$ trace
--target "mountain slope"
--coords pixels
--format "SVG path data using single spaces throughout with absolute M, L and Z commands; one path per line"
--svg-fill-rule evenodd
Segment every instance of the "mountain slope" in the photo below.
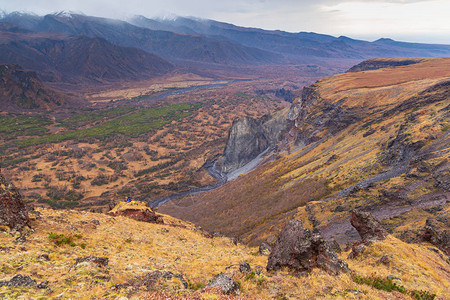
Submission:
M 26 26 L 26 28 L 41 32 L 75 34 L 101 38 L 117 45 L 138 48 L 172 60 L 176 59 L 181 60 L 195 61 L 224 64 L 253 64 L 277 62 L 281 61 L 278 55 L 259 49 L 243 46 L 232 42 L 213 39 L 198 35 L 177 34 L 165 31 L 157 31 L 135 26 L 123 21 L 72 14 L 54 14 L 44 16 L 33 22 L 25 22 L 31 16 L 16 14 L 10 14 L 3 17 L 3 21 Z
M 287 295 L 295 299 L 308 299 L 353 298 L 356 290 L 360 296 L 372 299 L 411 299 L 408 295 L 393 291 L 388 291 L 355 282 L 351 274 L 345 273 L 335 276 L 315 268 L 308 276 L 296 276 L 284 270 L 273 273 L 266 272 L 267 256 L 258 254 L 258 249 L 245 246 L 223 237 L 212 237 L 190 224 L 163 215 L 164 225 L 136 221 L 126 217 L 115 217 L 104 214 L 64 210 L 54 210 L 38 208 L 30 214 L 33 231 L 17 239 L 13 234 L 0 234 L 1 252 L 0 297 L 28 296 L 35 298 L 75 298 L 80 296 L 94 298 L 186 299 L 272 299 Z M 409 291 L 422 290 L 443 298 L 448 297 L 448 274 L 445 269 L 447 263 L 440 257 L 441 253 L 427 244 L 411 245 L 389 236 L 385 241 L 374 243 L 357 260 L 347 260 L 351 269 L 359 278 L 384 277 L 394 274 L 400 285 Z M 238 283 L 239 296 L 223 295 L 219 289 L 204 288 L 218 273 L 224 273 Z M 389 266 L 377 262 L 386 253 L 392 255 Z M 347 252 L 343 252 L 339 257 L 346 259 Z
M 68 104 L 66 97 L 46 87 L 38 77 L 35 72 L 24 70 L 17 65 L 3 64 L 0 67 L 0 109 L 3 111 L 18 111 L 32 109 L 39 109 L 50 110 Z
M 295 57 L 302 56 L 310 56 L 344 58 L 365 58 L 398 56 L 409 57 L 450 56 L 450 45 L 435 45 L 397 42 L 390 39 L 382 39 L 372 42 L 357 40 L 342 36 L 338 38 L 332 36 L 307 32 L 291 33 L 280 31 L 271 31 L 254 28 L 241 27 L 226 23 L 209 20 L 179 17 L 172 19 L 152 20 L 139 15 L 130 20 L 131 23 L 152 29 L 161 30 L 190 34 L 200 34 L 214 38 L 236 42 L 250 47 L 254 47 Z
M 156 56 L 138 49 L 116 46 L 100 38 L 93 38 L 85 36 L 70 36 L 19 31 L 11 29 L 8 24 L 2 23 L 0 49 L 0 62 L 19 64 L 25 68 L 36 71 L 44 81 L 61 81 L 74 83 L 81 82 L 99 83 L 120 80 L 133 80 L 158 76 L 165 74 L 175 68 L 170 63 Z
M 289 126 L 285 131 L 284 141 L 292 141 L 279 149 L 278 159 L 273 160 L 274 156 L 256 170 L 240 177 L 216 190 L 167 203 L 161 207 L 160 211 L 197 223 L 207 229 L 242 238 L 254 245 L 271 236 L 286 219 L 298 218 L 321 230 L 327 238 L 336 237 L 341 244 L 353 239 L 357 236 L 348 224 L 348 212 L 353 208 L 368 209 L 385 222 L 399 236 L 404 236 L 409 230 L 416 232 L 424 227 L 426 218 L 435 216 L 430 209 L 434 207 L 445 214 L 445 207 L 448 207 L 449 187 L 442 182 L 449 182 L 449 129 L 450 59 L 446 58 L 426 59 L 411 65 L 360 72 L 345 73 L 322 79 L 310 87 L 304 88 L 302 97 L 294 102 L 288 116 Z M 403 224 L 400 228 L 391 224 Z

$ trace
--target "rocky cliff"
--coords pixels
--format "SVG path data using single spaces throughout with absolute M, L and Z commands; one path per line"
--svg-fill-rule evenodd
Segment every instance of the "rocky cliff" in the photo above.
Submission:
M 27 209 L 23 200 L 17 189 L 0 174 L 0 226 L 6 226 L 10 229 L 20 231 L 31 224 L 29 219 Z
M 223 155 L 216 161 L 216 168 L 225 173 L 229 173 L 242 167 L 254 159 L 259 155 L 269 148 L 275 146 L 279 140 L 282 130 L 285 126 L 286 121 L 283 112 L 273 116 L 266 115 L 259 119 L 254 119 L 250 117 L 241 118 L 234 121 L 229 132 L 226 146 Z

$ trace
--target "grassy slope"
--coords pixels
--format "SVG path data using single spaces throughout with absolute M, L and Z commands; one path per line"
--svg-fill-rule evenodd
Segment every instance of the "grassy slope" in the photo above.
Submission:
M 0 297 L 15 298 L 21 295 L 44 299 L 58 296 L 68 299 L 99 297 L 113 299 L 120 295 L 130 297 L 128 289 L 113 290 L 112 286 L 119 283 L 123 284 L 132 278 L 156 270 L 165 270 L 182 275 L 193 284 L 207 284 L 209 279 L 220 272 L 225 272 L 241 283 L 241 294 L 243 298 L 258 299 L 283 298 L 287 299 L 328 298 L 339 299 L 365 298 L 376 299 L 411 299 L 407 296 L 396 292 L 386 292 L 353 282 L 349 274 L 343 274 L 335 277 L 318 270 L 305 277 L 296 277 L 283 270 L 275 274 L 265 273 L 249 278 L 239 272 L 237 267 L 225 268 L 230 265 L 248 261 L 254 270 L 258 265 L 264 268 L 267 263 L 267 256 L 256 255 L 257 249 L 234 244 L 227 238 L 206 238 L 190 224 L 164 215 L 166 222 L 186 226 L 185 228 L 139 222 L 122 217 L 112 217 L 102 214 L 38 209 L 43 218 L 32 221 L 35 230 L 22 245 L 14 243 L 14 237 L 5 233 L 0 235 L 1 258 L 0 263 L 0 280 L 7 280 L 16 274 L 29 275 L 38 282 L 48 280 L 53 292 L 31 288 L 0 287 Z M 380 276 L 395 275 L 401 279 L 400 284 L 411 290 L 426 290 L 438 294 L 439 300 L 449 297 L 449 275 L 446 271 L 447 263 L 442 260 L 438 253 L 428 250 L 427 245 L 408 245 L 390 236 L 386 241 L 373 244 L 362 257 L 348 263 L 351 269 L 361 276 Z M 158 292 L 148 294 L 147 290 L 140 290 L 134 296 L 141 298 L 154 299 L 163 292 L 172 295 L 196 296 L 205 299 L 218 299 L 212 292 L 183 289 L 179 281 L 174 279 L 160 286 Z M 99 268 L 87 265 L 76 268 L 71 268 L 77 258 L 90 255 L 109 257 L 108 268 Z M 79 235 L 74 241 L 74 246 L 65 245 L 57 246 L 49 237 L 49 232 L 70 236 Z M 387 253 L 393 255 L 391 266 L 385 266 L 375 262 Z M 37 259 L 40 254 L 49 254 L 50 261 Z M 356 296 L 345 289 L 360 290 L 363 294 Z M 99 221 L 99 225 L 93 225 L 94 220 Z M 340 257 L 345 258 L 348 253 L 343 253 Z
M 308 114 L 319 119 L 326 117 L 323 108 L 342 100 L 342 107 L 360 118 L 336 134 L 327 135 L 328 128 L 322 128 L 316 136 L 327 137 L 309 152 L 302 148 L 292 148 L 275 161 L 270 162 L 214 191 L 171 202 L 160 208 L 161 212 L 195 222 L 210 230 L 241 237 L 246 241 L 254 244 L 277 232 L 286 219 L 296 216 L 306 222 L 308 218 L 314 217 L 324 230 L 343 224 L 348 216 L 348 211 L 355 207 L 371 207 L 391 204 L 393 200 L 383 196 L 381 191 L 396 192 L 403 189 L 406 200 L 419 201 L 427 194 L 438 192 L 432 174 L 420 174 L 419 178 L 413 176 L 417 171 L 417 164 L 410 165 L 407 174 L 376 182 L 372 186 L 347 195 L 324 201 L 335 193 L 356 183 L 389 170 L 392 166 L 381 162 L 381 158 L 385 155 L 388 143 L 395 139 L 401 129 L 408 136 L 406 143 L 422 141 L 426 144 L 421 151 L 440 142 L 444 150 L 448 144 L 448 128 L 449 122 L 445 108 L 448 104 L 447 100 L 412 107 L 405 110 L 394 110 L 397 105 L 411 99 L 437 96 L 438 92 L 434 91 L 420 95 L 426 88 L 450 79 L 450 58 L 428 59 L 414 65 L 355 73 L 346 73 L 326 78 L 315 84 L 321 97 L 320 105 L 310 107 Z M 424 163 L 435 166 L 448 161 L 448 151 L 434 151 L 432 156 L 424 159 Z M 394 204 L 400 207 L 406 207 L 411 204 L 404 200 Z M 423 227 L 425 219 L 422 215 L 419 226 Z M 335 211 L 338 206 L 343 207 L 343 212 Z M 308 130 L 308 123 L 301 129 Z M 383 116 L 389 110 L 395 112 Z M 371 129 L 372 134 L 364 136 Z

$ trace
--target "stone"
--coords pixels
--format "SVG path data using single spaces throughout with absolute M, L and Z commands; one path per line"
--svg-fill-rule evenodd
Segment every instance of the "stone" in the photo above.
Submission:
M 353 210 L 352 212 L 350 221 L 352 225 L 358 232 L 364 242 L 366 241 L 383 240 L 388 234 L 388 233 L 378 220 L 375 219 L 372 214 L 368 212 L 364 212 L 357 210 Z
M 251 272 L 251 268 L 249 264 L 250 263 L 244 262 L 239 265 L 239 270 L 242 274 L 243 273 L 247 274 Z
M 39 255 L 37 258 L 41 260 L 50 261 L 50 259 L 48 255 L 46 254 L 41 254 L 43 255 Z
M 11 230 L 22 231 L 27 227 L 30 227 L 30 220 L 28 214 L 28 210 L 18 190 L 0 174 L 0 226 L 8 226 Z
M 98 267 L 105 267 L 108 265 L 109 261 L 110 260 L 106 257 L 102 257 L 88 256 L 87 257 L 79 258 L 76 259 L 74 266 L 76 266 L 82 263 L 89 263 L 93 264 Z
M 225 294 L 230 294 L 239 295 L 239 287 L 237 283 L 230 277 L 223 273 L 219 273 L 221 274 L 216 275 L 206 287 L 207 288 L 220 287 L 222 293 Z
M 37 285 L 38 290 L 39 289 L 49 289 L 49 285 L 48 287 L 49 282 L 48 281 L 44 281 L 40 283 Z
M 378 264 L 379 263 L 386 265 L 389 265 L 392 261 L 393 256 L 391 255 L 384 255 L 378 260 Z
M 272 251 L 272 247 L 268 244 L 264 242 L 262 242 L 259 247 L 259 253 L 263 255 L 268 255 L 266 256 L 270 255 L 271 251 Z
M 314 268 L 319 268 L 324 270 L 333 275 L 348 271 L 348 266 L 344 261 L 340 260 L 334 250 L 330 249 L 327 243 L 318 231 L 315 230 L 312 232 L 303 226 L 301 222 L 297 220 L 289 220 L 281 231 L 274 245 L 268 259 L 268 263 L 266 269 L 269 271 L 275 271 L 283 267 L 287 267 L 292 270 L 299 272 L 309 272 Z
M 356 243 L 352 248 L 352 252 L 349 254 L 347 258 L 349 259 L 353 259 L 355 258 L 364 252 L 367 247 L 364 243 Z

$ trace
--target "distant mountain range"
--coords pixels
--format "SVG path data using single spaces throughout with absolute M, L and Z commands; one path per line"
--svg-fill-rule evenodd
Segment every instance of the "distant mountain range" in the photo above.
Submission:
M 42 16 L 15 12 L 3 15 L 0 19 L 0 63 L 14 63 L 35 71 L 45 81 L 76 83 L 80 81 L 96 83 L 147 78 L 163 75 L 181 66 L 195 66 L 216 65 L 228 67 L 240 66 L 303 63 L 315 59 L 361 59 L 381 57 L 415 57 L 450 56 L 450 45 L 437 45 L 397 42 L 390 39 L 382 39 L 372 42 L 351 39 L 343 36 L 337 38 L 332 36 L 307 32 L 293 33 L 241 27 L 215 21 L 181 17 L 171 20 L 158 20 L 137 16 L 125 21 L 74 14 L 64 12 Z
M 366 58 L 396 56 L 414 57 L 445 56 L 450 55 L 450 45 L 435 45 L 399 42 L 389 39 L 380 39 L 374 42 L 370 42 L 352 39 L 344 36 L 337 37 L 309 32 L 292 33 L 281 31 L 271 31 L 254 28 L 241 27 L 226 23 L 208 20 L 178 17 L 174 19 L 149 19 L 142 16 L 135 16 L 129 20 L 132 24 L 155 30 L 164 30 L 178 33 L 203 35 L 211 38 L 238 43 L 249 47 L 253 47 L 294 57 L 305 56 L 356 58 Z
M 41 33 L 30 31 L 17 26 L 5 23 L 0 23 L 0 62 L 17 64 L 24 68 L 36 71 L 44 81 L 77 83 L 82 82 L 94 82 L 101 83 L 119 80 L 134 80 L 162 75 L 170 71 L 174 68 L 172 64 L 154 55 L 139 49 L 122 47 L 112 44 L 101 38 L 81 35 L 72 35 Z

